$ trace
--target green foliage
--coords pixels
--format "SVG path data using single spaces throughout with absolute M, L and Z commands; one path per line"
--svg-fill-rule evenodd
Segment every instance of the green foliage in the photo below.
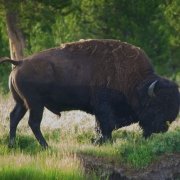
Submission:
M 2 93 L 3 94 L 8 92 L 8 78 L 10 73 L 11 67 L 9 64 L 2 64 L 4 65 L 0 65 L 0 93 Z
M 157 71 L 161 74 L 170 76 L 174 71 L 172 66 L 176 60 L 175 57 L 171 56 L 175 53 L 171 51 L 171 46 L 169 40 L 170 36 L 172 36 L 173 32 L 168 31 L 169 27 L 165 26 L 172 20 L 165 18 L 165 12 L 170 8 L 171 4 L 169 4 L 164 8 L 160 7 L 164 4 L 164 1 L 159 0 L 147 1 L 132 1 L 122 1 L 111 0 L 108 4 L 106 0 L 93 1 L 83 0 L 81 2 L 81 18 L 76 21 L 82 29 L 81 31 L 86 38 L 102 38 L 119 39 L 139 46 L 145 50 L 151 59 Z M 177 19 L 175 19 L 176 24 L 179 24 Z M 176 67 L 176 72 L 180 69 Z M 174 55 L 178 58 L 178 54 Z M 171 27 L 173 30 L 173 25 Z
M 27 46 L 26 44 L 25 54 L 29 55 L 47 48 L 57 46 L 65 42 L 76 41 L 80 39 L 97 38 L 102 38 L 119 39 L 133 44 L 139 46 L 146 51 L 150 58 L 151 58 L 156 70 L 162 75 L 165 75 L 178 82 L 180 67 L 179 59 L 180 53 L 180 40 L 179 36 L 180 28 L 179 19 L 180 9 L 180 5 L 178 0 L 171 1 L 155 0 L 142 1 L 140 0 L 135 1 L 133 0 L 128 1 L 122 0 L 113 0 L 109 1 L 105 0 L 69 0 L 65 1 L 61 0 L 45 1 L 33 1 L 21 1 L 13 2 L 15 10 L 18 10 L 20 21 L 19 25 L 23 31 L 26 38 Z M 9 56 L 7 32 L 6 33 L 4 9 L 1 4 L 0 31 L 0 56 Z M 7 87 L 7 77 L 10 70 L 10 66 L 6 65 L 0 67 L 0 87 Z
M 0 57 L 7 56 L 8 53 L 9 55 L 9 51 L 8 47 L 9 47 L 8 43 L 8 39 L 5 27 L 5 23 L 2 17 L 0 17 Z M 7 93 L 8 89 L 8 77 L 10 72 L 11 66 L 8 64 L 3 64 L 1 65 L 0 66 L 0 92 Z
M 164 30 L 165 28 L 168 34 L 169 55 L 168 63 L 166 64 L 170 67 L 170 71 L 174 76 L 173 78 L 177 80 L 177 75 L 180 71 L 180 65 L 179 61 L 180 53 L 180 23 L 178 23 L 180 20 L 179 14 L 180 12 L 180 2 L 176 0 L 172 0 L 174 1 L 168 1 L 164 4 L 161 5 L 161 7 L 164 13 L 164 15 L 166 22 L 164 25 Z

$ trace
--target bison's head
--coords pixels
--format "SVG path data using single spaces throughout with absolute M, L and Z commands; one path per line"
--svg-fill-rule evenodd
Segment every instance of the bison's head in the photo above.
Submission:
M 168 80 L 161 78 L 158 79 L 158 80 L 145 83 L 138 91 L 139 100 L 140 108 L 138 113 L 139 123 L 142 128 L 144 132 L 144 134 L 143 132 L 144 137 L 148 137 L 153 133 L 166 132 L 168 129 L 168 124 L 175 120 L 178 114 L 180 105 L 180 96 L 177 85 L 174 83 Z

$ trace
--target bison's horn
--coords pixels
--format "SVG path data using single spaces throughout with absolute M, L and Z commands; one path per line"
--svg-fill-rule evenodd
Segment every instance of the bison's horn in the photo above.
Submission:
M 155 81 L 149 86 L 148 91 L 148 95 L 151 97 L 155 97 L 154 88 L 156 84 L 158 81 L 157 79 L 156 81 Z

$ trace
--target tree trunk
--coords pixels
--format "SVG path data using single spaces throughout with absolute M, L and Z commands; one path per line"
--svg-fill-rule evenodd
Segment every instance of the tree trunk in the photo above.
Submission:
M 19 26 L 18 12 L 15 11 L 15 8 L 11 8 L 13 4 L 11 4 L 12 2 L 11 3 L 5 4 L 6 10 L 6 17 L 7 29 L 9 38 L 9 42 L 10 52 L 11 59 L 18 60 L 22 59 L 24 54 L 23 55 L 23 51 L 25 47 L 25 39 L 21 30 Z

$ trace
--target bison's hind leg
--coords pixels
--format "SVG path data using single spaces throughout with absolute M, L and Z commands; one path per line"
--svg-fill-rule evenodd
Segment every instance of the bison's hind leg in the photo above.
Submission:
M 31 109 L 30 107 L 30 111 L 29 122 L 28 122 L 36 138 L 40 144 L 43 148 L 47 148 L 48 146 L 48 145 L 41 132 L 40 127 L 41 122 L 44 108 L 44 106 L 36 104 L 34 107 L 33 105 Z
M 10 114 L 10 134 L 9 147 L 13 147 L 15 142 L 16 132 L 17 126 L 18 124 L 25 114 L 27 110 L 28 109 L 24 106 L 23 102 L 17 102 L 14 108 Z

